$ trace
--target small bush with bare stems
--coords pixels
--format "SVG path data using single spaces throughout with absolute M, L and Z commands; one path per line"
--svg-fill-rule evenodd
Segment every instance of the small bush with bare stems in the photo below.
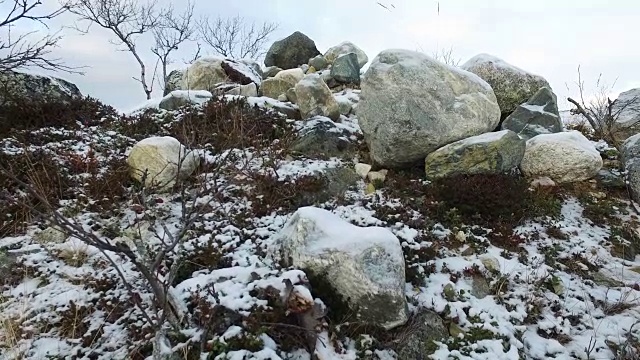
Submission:
M 568 96 L 568 101 L 576 107 L 570 111 L 575 115 L 582 115 L 589 125 L 596 139 L 602 139 L 606 141 L 617 148 L 619 148 L 622 142 L 632 133 L 640 131 L 640 121 L 622 124 L 619 120 L 620 114 L 630 107 L 640 103 L 640 98 L 636 97 L 629 99 L 625 99 L 623 104 L 617 99 L 612 101 L 608 95 L 616 84 L 609 85 L 602 80 L 602 73 L 598 78 L 595 85 L 596 91 L 591 100 L 587 100 L 586 87 L 581 73 L 580 66 L 578 66 L 578 79 L 576 83 L 579 93 L 579 97 L 578 101 Z M 578 124 L 579 127 L 584 128 L 584 124 Z

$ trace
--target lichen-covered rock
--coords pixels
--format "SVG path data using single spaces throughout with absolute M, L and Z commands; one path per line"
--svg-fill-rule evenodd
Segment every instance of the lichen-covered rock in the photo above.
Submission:
M 483 80 L 471 73 L 445 65 L 424 54 L 412 51 L 391 49 L 381 52 L 372 62 L 363 79 L 358 107 L 358 119 L 373 160 L 384 167 L 400 167 L 424 160 L 427 155 L 440 147 L 455 141 L 494 130 L 500 121 L 500 111 L 491 87 Z
M 224 93 L 227 95 L 238 95 L 246 97 L 254 97 L 258 96 L 258 88 L 256 84 L 252 82 L 251 83 L 244 85 L 240 85 L 229 90 Z
M 0 96 L 0 104 L 10 103 L 11 99 L 7 95 L 24 97 L 36 99 L 46 98 L 67 101 L 73 98 L 81 97 L 82 95 L 76 85 L 65 80 L 56 77 L 39 75 L 13 71 L 8 71 L 0 74 L 0 84 L 3 90 Z
M 303 33 L 297 31 L 283 39 L 274 42 L 266 54 L 264 62 L 265 66 L 276 66 L 283 69 L 288 69 L 295 68 L 303 64 L 307 64 L 310 59 L 321 54 L 316 47 L 315 42 Z
M 406 298 L 404 292 L 405 280 L 403 251 L 399 241 L 388 229 L 379 227 L 361 227 L 355 226 L 326 210 L 312 207 L 304 207 L 297 210 L 276 237 L 272 256 L 283 261 L 287 265 L 302 269 L 315 277 L 320 277 L 329 284 L 354 312 L 356 321 L 389 329 L 402 325 L 407 321 L 408 315 Z
M 525 175 L 531 177 L 548 177 L 557 183 L 573 182 L 586 180 L 596 176 L 603 165 L 603 161 L 597 149 L 587 138 L 578 131 L 573 131 L 539 135 L 527 141 L 525 154 L 520 167 Z
M 523 158 L 526 145 L 525 140 L 520 139 L 517 134 L 509 130 L 488 133 L 460 140 L 438 149 L 427 156 L 425 160 L 425 170 L 427 178 L 438 178 L 461 174 L 476 174 L 505 173 L 518 167 Z
M 262 85 L 260 88 L 260 93 L 264 96 L 275 99 L 278 99 L 279 96 L 284 94 L 291 88 L 296 85 L 291 82 L 281 78 L 276 78 L 274 77 L 263 80 Z
M 183 178 L 191 175 L 199 164 L 199 158 L 194 153 L 187 150 L 177 139 L 167 136 L 162 137 L 151 137 L 140 141 L 134 145 L 129 154 L 127 160 L 132 178 L 141 183 L 144 178 L 144 184 L 148 187 L 157 188 L 162 191 L 170 189 L 178 178 Z
M 330 73 L 332 77 L 338 82 L 344 84 L 360 84 L 360 70 L 357 57 L 355 53 L 350 53 L 343 55 L 339 56 L 333 63 Z
M 165 81 L 165 88 L 163 94 L 164 97 L 173 91 L 178 90 L 182 90 L 182 80 L 184 76 L 184 70 L 179 70 L 177 69 L 172 71 L 167 75 L 167 79 Z
M 540 88 L 545 87 L 551 88 L 548 82 L 542 77 L 528 72 L 512 65 L 494 56 L 486 54 L 481 54 L 472 58 L 460 67 L 463 69 L 469 71 L 477 75 L 491 85 L 499 104 L 503 117 L 505 117 L 516 109 L 518 105 L 522 104 L 534 95 Z
M 621 148 L 622 159 L 625 169 L 627 172 L 627 179 L 628 185 L 631 191 L 632 198 L 637 202 L 640 202 L 640 134 L 636 134 L 625 141 Z
M 418 313 L 410 319 L 406 327 L 412 330 L 407 331 L 407 336 L 400 337 L 400 341 L 396 346 L 396 352 L 398 355 L 398 359 L 417 359 L 427 359 L 440 347 L 434 342 L 441 342 L 449 337 L 449 332 L 442 318 L 436 313 L 432 311 L 424 309 L 420 309 Z
M 295 86 L 297 104 L 300 110 L 303 119 L 308 119 L 318 115 L 327 117 L 335 121 L 339 119 L 340 115 L 338 104 L 329 88 L 318 74 L 308 74 L 299 82 Z
M 525 103 L 518 106 L 515 111 L 506 118 L 502 124 L 502 129 L 508 129 L 515 132 L 524 139 L 528 139 L 541 134 L 555 133 L 563 131 L 562 121 L 558 110 L 557 99 L 556 95 L 547 87 L 542 87 Z
M 352 53 L 356 54 L 357 58 L 358 66 L 358 71 L 368 62 L 368 58 L 365 52 L 354 44 L 350 42 L 346 41 L 328 49 L 324 56 L 325 60 L 330 64 L 333 64 L 336 59 L 341 56 L 347 54 Z

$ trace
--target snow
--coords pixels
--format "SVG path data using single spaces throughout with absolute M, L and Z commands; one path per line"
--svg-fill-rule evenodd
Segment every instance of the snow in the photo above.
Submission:
M 469 69 L 477 66 L 481 66 L 485 64 L 489 64 L 498 69 L 504 70 L 520 74 L 521 75 L 527 75 L 538 76 L 508 63 L 505 61 L 495 56 L 486 53 L 482 53 L 473 57 L 461 66 L 462 69 Z
M 210 91 L 202 90 L 175 90 L 163 97 L 158 97 L 150 99 L 124 112 L 125 116 L 132 116 L 150 109 L 158 109 L 161 102 L 166 99 L 173 97 L 187 100 L 190 102 L 197 104 L 202 104 L 211 99 L 213 96 Z
M 545 106 L 541 105 L 535 105 L 524 103 L 526 104 L 521 104 L 520 106 L 532 112 L 536 112 L 547 115 L 555 117 L 558 117 L 558 115 L 544 110 Z

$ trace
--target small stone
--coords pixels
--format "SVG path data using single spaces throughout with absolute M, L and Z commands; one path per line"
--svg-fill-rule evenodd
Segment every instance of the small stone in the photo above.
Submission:
M 548 177 L 544 176 L 546 177 L 540 177 L 535 179 L 531 182 L 531 186 L 534 188 L 545 187 L 552 187 L 556 186 L 556 184 L 553 180 Z
M 309 62 L 310 68 L 313 68 L 318 70 L 322 70 L 328 67 L 328 63 L 324 57 L 325 56 L 319 55 L 315 57 L 310 59 Z
M 551 281 L 552 286 L 553 290 L 556 295 L 561 295 L 565 292 L 565 288 L 563 283 L 561 279 L 560 278 L 556 276 L 552 276 Z
M 387 174 L 386 170 L 381 170 L 379 171 L 370 171 L 367 175 L 368 179 L 373 183 L 374 182 L 383 183 L 386 179 L 386 174 Z
M 307 74 L 313 73 L 317 72 L 316 68 L 312 66 L 310 66 L 306 73 Z
M 456 300 L 457 294 L 454 287 L 451 283 L 448 284 L 444 286 L 443 293 L 444 297 L 447 301 L 452 302 Z
M 288 98 L 286 94 L 282 94 L 278 96 L 277 100 L 283 102 L 287 102 L 288 100 Z
M 364 179 L 366 178 L 372 167 L 371 165 L 363 163 L 358 163 L 355 165 L 355 169 L 356 173 Z
M 460 242 L 466 242 L 467 237 L 465 233 L 462 231 L 458 231 L 455 236 L 455 239 Z
M 366 185 L 365 194 L 368 195 L 373 194 L 377 191 L 376 190 L 375 186 L 371 183 L 370 183 Z
M 486 269 L 492 272 L 499 272 L 500 270 L 500 264 L 498 260 L 494 257 L 490 255 L 486 255 L 481 256 L 480 259 L 481 263 L 485 266 Z
M 489 285 L 487 281 L 483 276 L 479 275 L 474 275 L 472 281 L 472 286 L 471 295 L 479 299 L 484 298 L 490 294 L 490 289 Z

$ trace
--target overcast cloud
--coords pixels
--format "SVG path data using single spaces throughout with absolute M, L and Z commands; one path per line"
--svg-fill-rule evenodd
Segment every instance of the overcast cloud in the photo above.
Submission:
M 576 94 L 577 66 L 581 64 L 583 76 L 592 92 L 599 72 L 610 85 L 617 79 L 612 95 L 640 85 L 640 49 L 637 30 L 640 19 L 640 1 L 584 0 L 575 2 L 552 0 L 523 1 L 505 0 L 441 0 L 439 6 L 436 0 L 380 1 L 386 5 L 392 3 L 396 6 L 388 12 L 373 0 L 327 0 L 319 2 L 307 2 L 295 0 L 196 0 L 196 13 L 226 16 L 239 15 L 253 21 L 279 22 L 280 27 L 270 41 L 284 37 L 295 31 L 301 31 L 313 39 L 321 52 L 345 40 L 351 41 L 363 49 L 371 60 L 383 49 L 400 48 L 423 51 L 430 55 L 439 49 L 452 48 L 456 57 L 464 61 L 479 53 L 490 53 L 528 71 L 545 76 L 560 99 Z M 106 31 L 93 26 L 89 35 L 79 35 L 71 29 L 62 30 L 65 36 L 55 54 L 71 65 L 86 66 L 85 75 L 63 74 L 57 75 L 77 84 L 82 92 L 124 110 L 143 102 L 145 98 L 141 86 L 132 78 L 140 71 L 129 53 L 120 51 L 108 41 L 113 37 Z M 181 59 L 186 59 L 193 49 L 193 44 L 182 48 L 172 68 L 185 66 Z M 150 39 L 144 37 L 139 44 L 150 64 L 154 63 L 149 51 Z M 75 18 L 70 15 L 55 20 L 54 28 L 71 24 Z M 183 0 L 174 0 L 178 9 Z M 567 108 L 566 101 L 561 101 L 561 108 Z

